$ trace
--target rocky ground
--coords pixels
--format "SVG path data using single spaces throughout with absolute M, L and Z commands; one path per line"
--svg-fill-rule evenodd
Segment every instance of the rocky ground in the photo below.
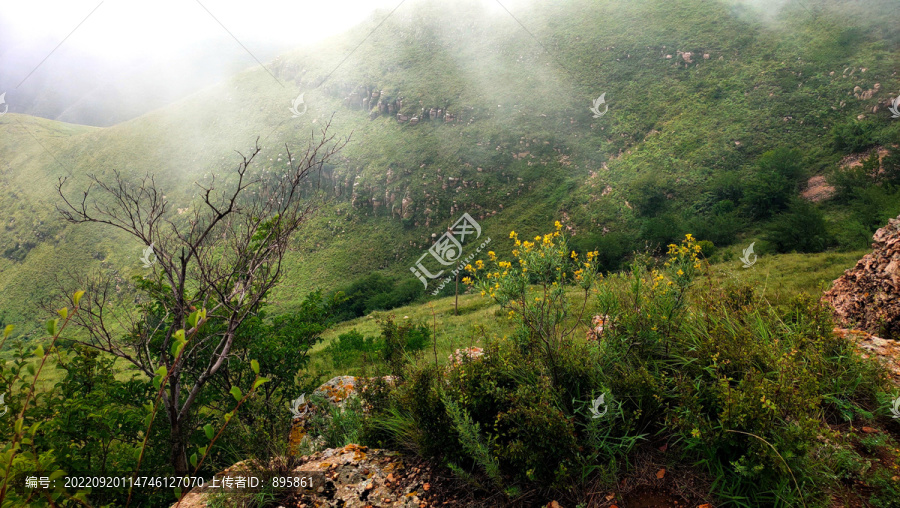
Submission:
M 462 506 L 471 504 L 472 499 L 463 499 L 467 495 L 448 474 L 442 474 L 431 465 L 419 459 L 404 456 L 399 453 L 351 444 L 341 448 L 327 449 L 311 455 L 297 458 L 300 465 L 278 474 L 288 477 L 313 478 L 313 487 L 309 489 L 287 489 L 277 492 L 279 506 L 287 508 L 419 508 L 443 506 Z M 195 489 L 176 506 L 180 508 L 200 508 L 208 506 L 216 495 L 209 490 Z M 228 474 L 259 475 L 267 469 L 271 471 L 278 468 L 252 468 L 243 463 L 229 469 Z M 240 506 L 238 498 L 243 495 L 233 494 L 229 496 L 229 505 Z

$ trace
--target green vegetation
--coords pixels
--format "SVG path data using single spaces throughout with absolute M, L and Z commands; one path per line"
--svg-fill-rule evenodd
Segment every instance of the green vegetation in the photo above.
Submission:
M 506 15 L 479 4 L 420 1 L 404 6 L 404 15 L 390 16 L 355 53 L 352 49 L 383 19 L 377 16 L 346 36 L 279 58 L 268 67 L 286 87 L 282 88 L 263 69 L 253 69 L 168 107 L 110 128 L 86 128 L 11 114 L 0 117 L 0 152 L 8 164 L 0 168 L 0 212 L 4 215 L 0 264 L 0 322 L 20 324 L 16 333 L 27 334 L 39 328 L 30 309 L 57 289 L 46 275 L 65 262 L 90 270 L 119 271 L 122 280 L 143 272 L 138 259 L 143 245 L 95 228 L 74 228 L 59 222 L 52 190 L 57 178 L 70 175 L 77 184 L 86 174 L 109 175 L 113 168 L 132 180 L 153 173 L 175 217 L 199 207 L 193 182 L 231 175 L 238 161 L 234 154 L 262 135 L 264 169 L 277 174 L 286 166 L 284 147 L 331 119 L 333 132 L 353 135 L 340 160 L 323 167 L 319 187 L 330 196 L 288 252 L 283 284 L 270 296 L 275 309 L 288 310 L 315 288 L 343 290 L 375 273 L 395 281 L 394 294 L 372 302 L 365 312 L 408 303 L 416 284 L 408 269 L 441 231 L 465 210 L 478 220 L 486 237 L 540 224 L 564 213 L 586 249 L 600 249 L 605 269 L 618 270 L 624 257 L 648 244 L 658 249 L 690 232 L 719 248 L 768 228 L 804 184 L 802 177 L 830 174 L 845 153 L 876 146 L 888 148 L 900 140 L 900 128 L 882 105 L 900 85 L 893 71 L 900 36 L 884 13 L 893 5 L 886 0 L 870 0 L 858 8 L 826 0 L 803 6 L 788 3 L 775 21 L 750 8 L 696 0 L 599 5 L 591 0 L 535 5 L 514 13 L 546 50 Z M 858 250 L 896 201 L 896 194 L 885 189 L 861 194 L 855 202 L 816 203 L 829 226 L 828 245 Z M 442 107 L 457 115 L 452 123 L 428 119 L 415 126 L 343 104 L 359 85 L 380 91 L 385 100 L 404 98 L 400 112 L 410 117 L 423 108 Z M 286 105 L 302 92 L 310 111 L 298 119 L 286 118 Z M 782 175 L 764 160 L 772 151 L 792 156 L 790 171 Z M 590 102 L 605 91 L 610 111 L 600 119 L 591 118 Z M 853 213 L 849 233 L 837 232 Z
M 858 485 L 871 506 L 894 506 L 899 492 L 897 427 L 886 411 L 895 394 L 883 371 L 834 333 L 828 312 L 818 302 L 822 289 L 865 254 L 875 229 L 900 213 L 900 123 L 883 107 L 900 85 L 895 66 L 900 40 L 890 1 L 788 3 L 779 7 L 702 0 L 537 2 L 514 13 L 525 29 L 491 4 L 416 0 L 392 16 L 374 16 L 346 35 L 289 54 L 150 114 L 105 129 L 77 126 L 9 113 L 0 118 L 0 185 L 0 385 L 12 425 L 0 425 L 0 506 L 164 505 L 185 492 L 54 489 L 45 499 L 10 487 L 26 471 L 215 473 L 243 460 L 288 472 L 289 403 L 336 375 L 359 375 L 367 393 L 338 407 L 313 394 L 309 430 L 323 447 L 359 443 L 407 451 L 438 461 L 488 499 L 546 504 L 550 495 L 576 507 L 592 492 L 611 492 L 649 449 L 666 453 L 655 466 L 690 471 L 718 506 L 826 506 L 824 499 L 843 499 Z M 409 270 L 462 213 L 470 213 L 492 245 L 432 298 L 438 278 L 425 287 Z M 304 142 L 310 139 L 350 138 L 341 149 L 293 160 L 288 149 Z M 210 505 L 277 506 L 277 492 L 243 498 L 215 497 Z M 309 112 L 291 119 L 285 107 L 302 92 Z M 80 198 L 90 184 L 106 194 L 79 212 Z M 596 119 L 588 107 L 604 93 L 609 111 Z M 139 257 L 152 242 L 159 264 L 144 267 Z M 759 260 L 747 268 L 740 259 L 752 244 Z M 45 324 L 38 302 L 60 315 Z M 375 98 L 398 109 L 380 115 Z M 456 354 L 469 347 L 483 348 L 484 356 Z M 123 203 L 119 218 L 99 218 Z M 555 230 L 532 238 L 556 217 Z M 222 200 L 204 204 L 205 188 Z
M 633 263 L 630 270 L 597 281 L 589 264 L 568 255 L 566 240 L 548 235 L 523 243 L 516 259 L 477 266 L 474 284 L 512 316 L 513 336 L 491 340 L 483 357 L 443 367 L 428 363 L 408 368 L 404 381 L 379 402 L 371 416 L 369 443 L 406 449 L 447 464 L 479 489 L 504 492 L 510 499 L 533 489 L 550 489 L 552 498 L 583 502 L 587 488 L 613 492 L 617 478 L 628 473 L 632 454 L 642 447 L 668 445 L 668 457 L 659 467 L 695 469 L 716 480 L 708 487 L 719 500 L 754 506 L 827 506 L 821 502 L 842 489 L 840 478 L 856 478 L 873 486 L 875 505 L 886 506 L 896 487 L 884 477 L 899 462 L 891 448 L 896 440 L 885 433 L 860 440 L 870 446 L 867 454 L 890 453 L 891 461 L 870 471 L 871 462 L 853 451 L 857 436 L 839 430 L 843 421 L 888 423 L 882 400 L 888 383 L 880 366 L 859 356 L 852 343 L 831 333 L 830 313 L 811 297 L 802 293 L 776 304 L 763 298 L 752 285 L 711 280 L 698 245 L 690 236 L 679 245 L 671 245 L 667 262 Z M 587 340 L 568 325 L 580 319 L 563 285 L 568 282 L 599 291 L 583 293 L 582 299 L 593 299 L 607 319 L 603 330 Z

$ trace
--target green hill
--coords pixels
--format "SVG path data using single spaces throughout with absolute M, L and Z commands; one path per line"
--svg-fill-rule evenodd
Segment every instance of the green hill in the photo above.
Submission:
M 13 114 L 0 116 L 0 219 L 5 226 L 0 232 L 0 322 L 30 322 L 40 300 L 52 295 L 56 277 L 98 269 L 116 271 L 123 281 L 141 272 L 140 245 L 109 230 L 63 224 L 54 208 L 59 201 L 53 185 L 70 174 L 69 191 L 84 187 L 86 174 L 154 175 L 175 211 L 191 209 L 192 183 L 213 173 L 225 175 L 237 165 L 235 150 L 247 150 L 259 135 L 264 150 L 261 168 L 277 173 L 286 163 L 284 146 L 300 148 L 311 131 L 331 122 L 331 133 L 353 136 L 336 165 L 324 168 L 319 185 L 329 196 L 297 239 L 282 284 L 271 299 L 278 309 L 292 307 L 313 287 L 335 289 L 376 271 L 415 281 L 408 270 L 433 242 L 433 238 L 465 212 L 477 220 L 497 250 L 506 250 L 508 231 L 540 231 L 559 218 L 575 235 L 577 248 L 601 248 L 604 267 L 612 270 L 633 250 L 653 249 L 691 232 L 721 248 L 746 236 L 763 238 L 783 214 L 824 220 L 821 241 L 812 246 L 761 242 L 762 251 L 860 249 L 880 219 L 900 212 L 896 192 L 819 203 L 799 213 L 787 198 L 772 202 L 752 198 L 776 194 L 758 160 L 769 150 L 791 148 L 772 164 L 800 163 L 785 184 L 794 198 L 809 178 L 835 169 L 844 153 L 833 144 L 834 133 L 850 133 L 859 138 L 850 151 L 900 142 L 900 124 L 885 107 L 900 86 L 897 70 L 900 29 L 888 16 L 892 1 L 790 3 L 781 7 L 692 0 L 669 2 L 596 2 L 584 0 L 510 7 L 511 13 L 485 3 L 407 2 L 390 17 L 386 10 L 345 35 L 291 53 L 157 111 L 108 128 L 88 128 Z M 293 119 L 288 106 L 302 92 L 306 113 Z M 596 119 L 589 108 L 603 93 L 608 112 Z

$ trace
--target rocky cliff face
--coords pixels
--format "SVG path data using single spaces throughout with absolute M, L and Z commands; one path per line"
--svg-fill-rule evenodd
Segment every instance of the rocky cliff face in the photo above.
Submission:
M 829 303 L 834 309 L 836 317 L 843 325 L 856 327 L 882 336 L 888 339 L 900 339 L 900 217 L 889 221 L 888 225 L 876 231 L 873 238 L 873 252 L 863 257 L 854 268 L 848 270 L 836 280 L 833 287 L 823 295 L 823 300 Z

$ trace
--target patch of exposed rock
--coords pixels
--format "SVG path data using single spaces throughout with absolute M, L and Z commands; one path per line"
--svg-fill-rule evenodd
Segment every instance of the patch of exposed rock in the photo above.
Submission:
M 333 507 L 352 508 L 380 507 L 385 508 L 422 508 L 434 506 L 466 506 L 464 502 L 452 493 L 455 489 L 444 483 L 449 481 L 437 474 L 431 465 L 419 459 L 406 457 L 399 453 L 352 444 L 339 448 L 331 448 L 299 459 L 300 464 L 284 475 L 301 478 L 314 478 L 314 486 L 309 489 L 294 489 L 282 491 L 278 501 L 283 507 L 312 508 L 329 508 Z M 179 508 L 202 508 L 207 506 L 210 494 L 196 488 L 181 501 Z M 232 467 L 229 471 L 235 475 L 238 471 Z
M 858 261 L 855 267 L 846 271 L 823 296 L 823 300 L 827 302 L 833 307 L 837 320 L 842 324 L 875 333 L 888 339 L 900 338 L 900 217 L 889 221 L 888 225 L 876 231 L 873 237 L 872 252 Z
M 859 349 L 863 358 L 875 357 L 886 369 L 895 383 L 900 384 L 900 342 L 894 340 L 884 339 L 867 332 L 859 330 L 851 330 L 844 328 L 835 328 L 834 333 L 855 343 Z

